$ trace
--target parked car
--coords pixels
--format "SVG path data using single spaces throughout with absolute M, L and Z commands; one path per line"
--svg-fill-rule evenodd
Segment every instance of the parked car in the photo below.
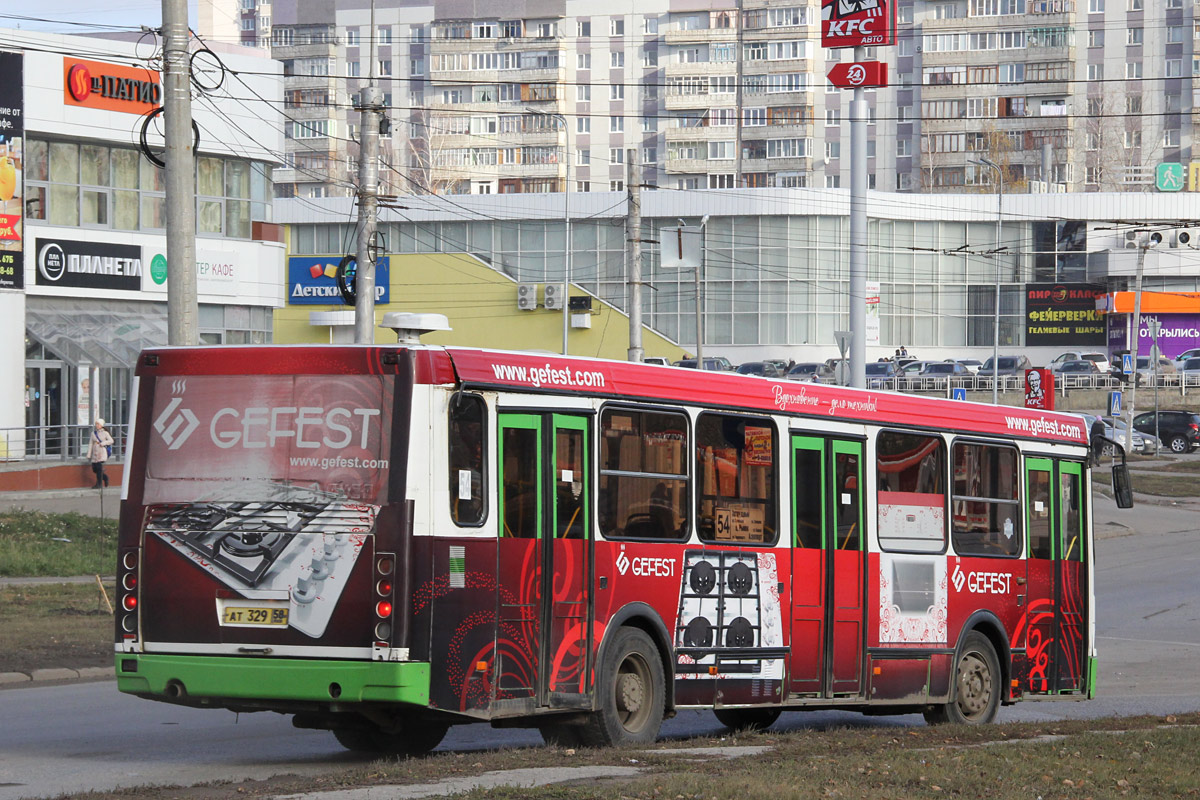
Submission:
M 924 365 L 917 375 L 921 388 L 927 389 L 944 388 L 951 379 L 960 379 L 960 385 L 965 379 L 973 376 L 962 364 L 954 361 L 948 362 L 924 362 Z
M 811 381 L 814 374 L 820 376 L 822 370 L 825 365 L 821 362 L 801 362 L 793 365 L 788 371 L 786 377 L 791 380 L 807 381 Z M 821 379 L 823 382 L 824 378 L 822 375 Z
M 769 361 L 759 361 L 755 362 L 747 362 L 742 364 L 737 368 L 736 372 L 744 375 L 751 375 L 772 378 L 780 378 L 785 377 L 785 373 L 778 368 L 775 364 Z
M 772 364 L 777 367 L 781 375 L 785 375 L 789 366 L 788 360 L 784 359 L 775 359 L 769 358 L 763 360 Z
M 988 358 L 980 368 L 977 375 L 988 377 L 995 375 L 1003 376 L 1024 375 L 1025 370 L 1033 368 L 1029 359 L 1023 355 L 1003 355 L 998 357 L 998 368 L 993 366 L 993 358 Z
M 704 370 L 709 371 L 725 371 L 725 366 L 719 359 L 706 357 L 704 359 Z M 697 361 L 694 357 L 675 362 L 674 366 L 697 369 Z
M 736 368 L 735 366 L 727 357 L 718 355 L 711 357 L 718 362 L 723 370 L 733 372 Z
M 1079 351 L 1072 350 L 1063 353 L 1053 359 L 1046 367 L 1057 373 L 1063 364 L 1074 361 L 1085 360 L 1095 363 L 1100 372 L 1107 373 L 1111 371 L 1112 365 L 1107 355 L 1099 352 Z
M 978 373 L 983 363 L 977 359 L 957 359 L 957 363 L 961 364 L 966 369 L 973 375 Z
M 1150 356 L 1138 356 L 1136 369 L 1139 385 L 1153 385 L 1154 379 L 1154 365 Z M 1157 372 L 1161 383 L 1174 383 L 1176 379 L 1163 377 L 1178 374 L 1178 368 L 1173 360 L 1160 356 L 1157 360 Z
M 1179 364 L 1193 358 L 1200 358 L 1200 348 L 1192 348 L 1176 356 L 1174 360 Z
M 1126 420 L 1084 413 L 1083 416 L 1086 424 L 1086 428 L 1089 432 L 1093 423 L 1098 420 L 1104 425 L 1104 436 L 1119 443 L 1124 448 L 1127 428 Z M 1156 449 L 1157 441 L 1152 435 L 1143 434 L 1135 429 L 1132 441 L 1132 453 L 1142 453 Z M 1115 448 L 1112 444 L 1105 444 L 1102 450 L 1103 455 L 1113 455 Z M 1153 440 L 1155 445 L 1149 446 L 1149 440 Z
M 872 389 L 895 387 L 894 381 L 897 375 L 895 364 L 891 361 L 878 361 L 865 364 L 866 386 Z
M 1191 384 L 1195 383 L 1197 379 L 1200 379 L 1200 357 L 1193 357 L 1185 360 L 1176 362 L 1179 373 Z
M 937 362 L 915 361 L 910 361 L 897 369 L 897 388 L 903 390 L 910 390 L 919 389 L 923 383 L 919 380 L 920 374 L 927 364 Z
M 1154 434 L 1156 429 L 1155 416 L 1157 412 L 1157 427 L 1159 437 L 1174 453 L 1185 453 L 1200 445 L 1200 414 L 1186 411 L 1160 411 L 1143 413 L 1133 417 L 1134 430 Z
M 663 366 L 670 365 L 670 361 L 666 357 L 647 356 L 643 358 L 643 363 Z

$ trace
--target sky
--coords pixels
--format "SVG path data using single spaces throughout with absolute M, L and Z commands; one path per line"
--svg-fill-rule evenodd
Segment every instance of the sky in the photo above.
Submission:
M 93 0 L 38 0 L 29 4 L 4 3 L 5 8 L 0 13 L 0 27 L 49 32 L 67 32 L 84 34 L 95 31 L 120 29 L 124 27 L 135 29 L 142 25 L 156 27 L 161 24 L 162 0 L 112 0 L 108 2 Z M 194 28 L 197 16 L 195 0 L 189 0 L 189 19 Z

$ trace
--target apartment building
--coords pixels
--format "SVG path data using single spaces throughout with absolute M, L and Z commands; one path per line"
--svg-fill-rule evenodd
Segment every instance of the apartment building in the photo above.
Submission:
M 518 0 L 498 9 L 462 0 L 378 0 L 372 32 L 368 0 L 276 0 L 270 7 L 251 0 L 206 0 L 236 5 L 243 26 L 270 13 L 272 54 L 288 63 L 288 90 L 317 90 L 296 98 L 288 141 L 293 169 L 279 173 L 281 195 L 345 195 L 356 152 L 358 117 L 353 100 L 373 70 L 384 91 L 390 127 L 383 141 L 384 181 L 394 192 L 491 193 L 622 190 L 630 149 L 643 167 L 643 182 L 666 189 L 773 187 L 839 188 L 849 186 L 849 96 L 826 85 L 829 66 L 852 53 L 820 48 L 820 5 L 814 0 Z M 1152 184 L 1158 163 L 1191 161 L 1198 22 L 1192 0 L 900 0 L 897 45 L 867 53 L 889 64 L 892 87 L 869 92 L 868 186 L 881 190 L 954 193 L 996 181 L 984 158 L 1000 166 L 1006 191 L 1142 191 Z M 301 54 L 321 28 L 320 54 Z M 374 64 L 368 53 L 372 35 L 377 46 Z M 323 91 L 329 110 L 319 111 Z

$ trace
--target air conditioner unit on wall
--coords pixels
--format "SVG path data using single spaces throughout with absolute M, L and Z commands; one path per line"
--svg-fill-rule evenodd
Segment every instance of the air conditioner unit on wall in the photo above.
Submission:
M 536 310 L 537 306 L 537 296 L 538 284 L 532 283 L 523 283 L 518 285 L 518 299 L 517 306 L 519 310 Z
M 1178 228 L 1173 231 L 1169 241 L 1171 247 L 1182 247 L 1196 249 L 1200 249 L 1200 228 Z
M 1127 249 L 1137 249 L 1138 245 L 1138 231 L 1126 231 L 1124 236 L 1125 240 L 1124 247 Z
M 563 305 L 563 293 L 562 286 L 557 284 L 546 284 L 544 287 L 544 295 L 543 304 L 546 309 L 555 310 L 561 310 Z

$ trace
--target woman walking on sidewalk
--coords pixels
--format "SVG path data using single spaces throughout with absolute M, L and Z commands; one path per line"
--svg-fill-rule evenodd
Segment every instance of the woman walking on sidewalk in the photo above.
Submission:
M 111 447 L 114 440 L 105 427 L 105 421 L 97 418 L 90 440 L 87 456 L 91 463 L 91 467 L 96 477 L 96 481 L 92 488 L 97 489 L 108 486 L 109 482 L 108 477 L 104 471 L 104 465 L 111 453 Z

